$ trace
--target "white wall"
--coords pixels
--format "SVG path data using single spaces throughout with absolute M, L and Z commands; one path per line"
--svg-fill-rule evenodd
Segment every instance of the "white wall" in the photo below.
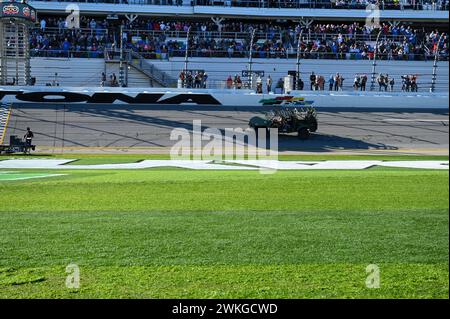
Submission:
M 36 85 L 45 85 L 52 82 L 54 78 L 54 74 L 58 72 L 58 81 L 60 86 L 79 87 L 96 87 L 100 86 L 101 74 L 106 71 L 107 76 L 113 73 L 119 75 L 119 63 L 107 63 L 105 68 L 105 61 L 99 58 L 95 59 L 77 58 L 31 58 L 31 73 L 32 77 L 36 77 Z M 130 87 L 149 87 L 150 83 L 148 77 L 135 69 L 131 68 L 128 71 L 128 82 Z
M 449 105 L 449 93 L 417 93 L 363 92 L 299 92 L 291 92 L 288 96 L 299 97 L 303 97 L 307 101 L 313 101 L 313 105 L 317 107 L 335 107 L 350 108 L 354 107 L 363 108 L 400 108 L 411 109 L 418 108 L 422 109 L 427 108 L 433 108 L 448 109 Z M 13 88 L 22 93 L 47 92 L 46 97 L 48 101 L 54 100 L 55 97 L 61 98 L 60 92 L 66 92 L 77 93 L 91 97 L 95 93 L 121 93 L 133 97 L 138 94 L 159 93 L 163 94 L 159 101 L 165 100 L 178 95 L 188 93 L 191 100 L 195 95 L 199 95 L 209 94 L 222 104 L 216 107 L 225 106 L 262 106 L 262 99 L 273 99 L 279 96 L 285 96 L 287 95 L 264 94 L 256 94 L 252 91 L 248 90 L 201 90 L 154 88 L 99 88 L 95 89 L 71 87 L 60 88 L 46 87 L 22 87 L 18 86 Z M 2 101 L 17 103 L 24 103 L 20 98 L 21 93 L 10 94 L 3 97 Z M 0 87 L 0 94 L 2 90 L 9 91 L 13 89 L 11 87 Z M 121 104 L 123 101 L 118 100 L 113 103 Z M 87 99 L 83 101 L 73 103 L 86 103 Z M 188 104 L 194 104 L 191 102 L 185 102 Z M 69 103 L 60 101 L 60 103 Z

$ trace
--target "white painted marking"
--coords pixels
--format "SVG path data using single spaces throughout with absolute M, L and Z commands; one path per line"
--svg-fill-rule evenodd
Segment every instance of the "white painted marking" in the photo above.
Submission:
M 447 118 L 445 119 L 385 119 L 382 121 L 400 122 L 449 122 L 449 119 Z
M 266 160 L 227 160 L 223 161 L 224 165 L 213 161 L 203 160 L 147 160 L 137 163 L 115 164 L 85 165 L 66 165 L 74 160 L 56 160 L 58 159 L 30 160 L 15 159 L 0 161 L 0 169 L 62 169 L 69 170 L 92 169 L 96 170 L 117 169 L 141 169 L 161 167 L 173 167 L 200 170 L 255 170 L 259 169 L 300 170 L 357 170 L 366 169 L 375 166 L 426 169 L 449 169 L 449 161 L 354 161 L 350 160 L 346 161 L 288 161 Z
M 68 174 L 42 174 L 40 175 L 31 176 L 23 177 L 14 177 L 8 178 L 8 176 L 5 177 L 7 178 L 2 178 L 0 181 L 0 182 L 7 181 L 13 181 L 24 180 L 42 178 L 55 177 L 60 176 L 64 176 Z M 17 173 L 15 172 L 9 172 L 12 173 Z
M 449 162 L 425 161 L 392 161 L 390 162 L 383 162 L 378 165 L 380 166 L 387 167 L 408 168 L 432 169 L 434 169 L 449 170 Z

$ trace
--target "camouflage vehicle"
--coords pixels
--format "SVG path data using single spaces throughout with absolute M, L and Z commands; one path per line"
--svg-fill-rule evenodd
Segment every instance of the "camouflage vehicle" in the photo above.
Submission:
M 281 108 L 272 110 L 266 113 L 265 117 L 257 116 L 251 118 L 249 122 L 249 126 L 257 131 L 260 128 L 278 128 L 278 133 L 291 133 L 296 132 L 299 139 L 304 140 L 309 138 L 311 132 L 316 132 L 318 128 L 317 116 L 316 111 L 312 106 L 305 109 L 303 108 L 299 110 L 296 108 Z

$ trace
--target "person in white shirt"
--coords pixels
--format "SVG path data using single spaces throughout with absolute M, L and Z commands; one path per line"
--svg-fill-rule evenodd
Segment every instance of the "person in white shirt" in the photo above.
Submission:
M 46 25 L 46 20 L 44 19 L 43 18 L 40 22 L 40 27 L 42 31 L 45 31 Z

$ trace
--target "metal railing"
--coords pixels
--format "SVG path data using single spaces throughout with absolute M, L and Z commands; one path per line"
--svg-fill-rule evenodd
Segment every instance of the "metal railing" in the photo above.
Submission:
M 146 57 L 138 53 L 131 50 L 123 50 L 123 54 L 122 56 L 123 60 L 122 62 L 131 66 L 143 73 L 152 81 L 154 81 L 160 85 L 164 87 L 174 87 L 176 84 L 176 80 L 167 73 L 161 70 L 150 62 Z M 104 54 L 105 58 L 105 61 L 109 61 L 120 62 L 120 51 L 116 49 L 106 49 Z
M 70 36 L 89 36 L 99 38 L 105 38 L 109 36 L 113 39 L 117 34 L 113 33 L 109 30 L 100 28 L 96 29 L 86 28 L 71 29 L 54 27 L 48 27 L 43 30 L 39 28 L 35 28 L 31 29 L 30 35 L 35 37 L 44 35 L 48 37 L 55 36 L 59 37 Z M 352 33 L 340 32 L 323 32 L 317 33 L 312 31 L 313 27 L 303 29 L 302 40 L 329 40 L 340 37 L 357 41 L 376 41 L 378 30 L 368 31 L 361 27 Z M 134 37 L 149 38 L 184 41 L 187 35 L 187 31 L 181 30 L 157 30 L 135 29 L 124 29 L 123 31 L 127 33 L 129 38 Z M 194 39 L 227 39 L 241 41 L 248 39 L 249 35 L 249 31 L 216 31 L 214 30 L 200 31 L 191 30 L 191 34 Z M 292 30 L 288 28 L 270 31 L 255 31 L 255 38 L 259 40 L 270 41 L 296 40 L 298 36 L 297 31 L 293 30 L 298 26 L 293 26 Z M 406 33 L 404 34 L 382 34 L 381 40 L 402 41 L 415 34 Z
M 30 29 L 30 34 L 34 34 L 43 33 L 47 35 L 55 35 L 67 33 L 75 34 L 79 34 L 95 36 L 103 36 L 108 35 L 109 30 L 108 29 L 100 28 L 91 28 L 89 27 L 83 28 L 51 27 L 39 28 L 41 27 L 34 27 Z
M 119 54 L 117 50 L 109 49 L 105 50 L 100 48 L 92 51 L 64 50 L 60 49 L 33 49 L 29 52 L 31 57 L 60 58 L 104 58 L 107 60 L 119 60 Z M 300 59 L 321 59 L 344 60 L 371 60 L 373 57 L 372 53 L 352 52 L 339 52 L 335 53 L 329 52 L 308 52 L 300 51 Z M 186 51 L 183 49 L 172 50 L 170 48 L 167 52 L 145 51 L 140 51 L 126 50 L 134 55 L 133 59 L 144 60 L 168 60 L 175 57 L 184 57 Z M 189 57 L 212 58 L 249 58 L 249 50 L 236 51 L 212 50 L 208 51 L 196 50 L 188 50 Z M 430 61 L 434 59 L 434 54 L 430 51 L 419 54 L 409 53 L 410 54 L 379 53 L 377 59 L 382 60 L 411 61 Z M 257 59 L 295 59 L 297 56 L 297 50 L 294 49 L 285 51 L 269 51 L 253 52 L 252 58 Z M 439 55 L 438 61 L 448 61 L 449 57 L 448 53 Z M 108 52 L 106 56 L 104 52 Z
M 303 81 L 303 88 L 299 91 L 320 92 L 370 92 L 370 78 L 365 87 L 355 87 L 354 85 L 353 78 L 348 79 L 346 78 L 343 85 L 336 88 L 334 82 L 331 89 L 327 78 L 322 87 L 312 84 L 308 81 Z M 236 90 L 255 89 L 249 86 L 249 82 L 246 78 L 242 78 L 241 84 L 224 80 L 207 80 L 204 89 Z M 392 87 L 388 84 L 385 86 L 380 86 L 377 82 L 374 92 L 416 92 L 411 86 L 407 87 L 402 81 L 401 74 L 396 74 L 390 78 L 394 78 L 395 82 Z M 417 85 L 417 92 L 429 92 L 433 82 L 420 80 L 420 75 Z M 283 89 L 284 83 L 280 82 L 275 82 L 271 87 L 271 92 L 281 93 Z M 448 83 L 439 83 L 434 90 L 441 92 L 445 91 L 448 87 Z M 263 82 L 263 93 L 268 93 L 267 85 Z M 189 88 L 196 89 L 195 84 L 187 85 L 184 88 Z M 302 73 L 302 78 L 306 78 L 310 75 L 306 73 Z M 178 83 L 178 87 L 182 87 L 182 82 Z
M 300 51 L 300 59 L 321 59 L 344 60 L 369 60 L 373 59 L 373 52 L 366 53 L 362 52 L 319 52 L 308 52 Z M 238 51 L 212 50 L 208 50 L 204 51 L 200 50 L 189 50 L 189 57 L 204 58 L 249 58 L 249 51 L 247 50 Z M 378 60 L 384 60 L 413 61 L 427 61 L 435 59 L 433 54 L 424 52 L 419 54 L 410 53 L 408 54 L 384 53 L 379 53 Z M 252 53 L 252 58 L 257 59 L 295 59 L 297 56 L 297 52 L 296 48 L 291 50 L 281 51 L 261 51 Z M 143 58 L 153 60 L 167 60 L 176 57 L 184 57 L 186 51 L 183 49 L 177 49 L 175 50 L 169 49 L 167 53 L 159 53 L 152 51 L 147 52 L 143 51 L 139 51 L 139 53 Z M 439 61 L 449 61 L 448 53 L 439 55 Z
M 117 46 L 115 36 L 108 36 L 108 30 L 104 29 L 95 30 L 87 29 L 70 30 L 66 29 L 51 28 L 44 33 L 51 41 L 52 45 L 48 49 L 37 45 L 37 35 L 43 33 L 37 29 L 31 39 L 32 56 L 57 57 L 73 57 L 102 58 L 103 48 Z M 370 59 L 373 46 L 377 39 L 377 33 L 354 33 L 350 34 L 302 32 L 302 51 L 300 57 L 304 59 Z M 186 38 L 187 32 L 181 31 L 124 30 L 128 37 L 125 47 L 134 51 L 149 59 L 166 59 L 185 55 Z M 192 36 L 191 48 L 188 53 L 193 57 L 248 57 L 249 44 L 248 32 L 235 32 L 193 31 Z M 253 48 L 255 52 L 253 58 L 289 58 L 296 54 L 298 37 L 294 30 L 284 30 L 277 32 L 255 32 L 256 43 Z M 413 39 L 415 43 L 419 44 L 422 52 L 414 52 L 398 55 L 396 51 L 381 53 L 381 59 L 398 60 L 427 60 L 434 55 L 431 52 L 431 43 L 423 34 Z M 400 35 L 382 34 L 379 40 L 382 43 L 386 42 L 399 44 L 404 42 L 411 43 L 408 34 Z M 332 50 L 331 41 L 335 41 L 339 38 L 348 45 L 357 44 L 359 49 L 351 50 Z M 77 39 L 72 39 L 82 35 L 91 35 L 86 46 L 80 46 Z M 312 41 L 320 41 L 318 48 L 312 49 Z M 448 49 L 444 52 L 439 59 L 448 59 Z M 211 50 L 208 43 L 212 44 L 221 48 Z M 63 43 L 67 36 L 69 43 L 66 49 Z M 145 48 L 149 42 L 153 43 L 153 49 Z M 167 52 L 159 52 L 162 46 L 167 47 Z M 367 45 L 366 54 L 362 53 L 362 48 Z M 73 47 L 79 47 L 75 51 Z
M 128 55 L 129 59 L 128 63 L 129 63 L 133 66 L 147 75 L 156 82 L 164 87 L 174 87 L 176 84 L 176 80 L 167 73 L 162 71 L 154 65 L 150 63 L 142 56 L 140 54 L 130 50 L 130 54 Z
M 356 41 L 376 41 L 377 37 L 377 30 L 368 32 L 361 28 L 353 33 L 337 32 L 324 32 L 318 33 L 311 31 L 314 27 L 303 30 L 302 40 L 312 41 L 313 40 L 331 40 L 339 37 Z M 187 31 L 179 30 L 171 30 L 167 31 L 138 29 L 124 29 L 130 38 L 133 37 L 160 39 L 171 40 L 177 40 L 181 42 L 185 42 Z M 227 40 L 246 41 L 249 37 L 249 32 L 217 31 L 191 31 L 191 34 L 194 39 L 200 40 L 204 39 L 211 40 Z M 294 30 L 286 29 L 267 32 L 265 31 L 255 31 L 255 39 L 262 41 L 286 41 L 294 43 L 298 37 L 298 33 Z M 414 34 L 383 34 L 380 40 L 404 41 Z
M 105 51 L 102 49 L 98 49 L 90 51 L 80 50 L 74 50 L 52 49 L 30 49 L 30 57 L 57 58 L 104 58 Z

